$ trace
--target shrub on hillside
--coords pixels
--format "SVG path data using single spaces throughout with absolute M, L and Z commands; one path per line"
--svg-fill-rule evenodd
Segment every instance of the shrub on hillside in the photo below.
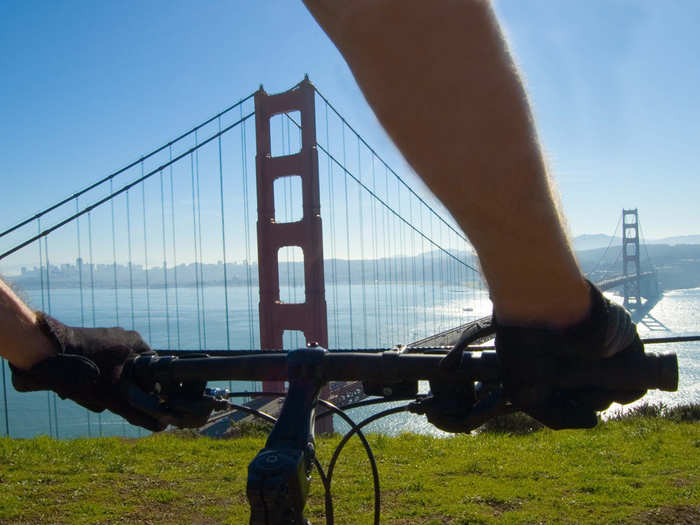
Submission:
M 661 403 L 652 404 L 648 403 L 643 403 L 620 413 L 619 419 L 634 417 L 642 417 L 653 418 L 662 417 L 666 409 L 665 405 Z
M 700 403 L 693 403 L 669 407 L 661 403 L 643 403 L 628 409 L 621 409 L 610 416 L 607 421 L 618 421 L 636 418 L 663 418 L 675 422 L 695 422 L 700 421 Z M 518 412 L 511 414 L 497 417 L 490 420 L 479 428 L 476 432 L 484 432 L 505 433 L 517 435 L 524 435 L 543 429 L 544 425 L 522 412 Z
M 202 437 L 198 429 L 190 428 L 186 428 L 182 429 L 170 427 L 166 432 L 170 434 L 179 438 L 186 439 L 197 439 Z
M 661 403 L 649 404 L 651 403 L 643 403 L 628 409 L 621 409 L 611 415 L 608 419 L 610 421 L 617 421 L 634 418 L 662 418 L 676 422 L 693 422 L 700 421 L 700 404 L 693 403 L 669 407 Z
M 477 430 L 478 432 L 505 433 L 517 435 L 523 435 L 535 432 L 540 430 L 545 427 L 538 421 L 523 412 L 516 412 L 514 413 L 496 417 L 488 421 Z
M 273 424 L 267 421 L 261 420 L 256 418 L 251 420 L 247 419 L 237 422 L 231 422 L 231 427 L 225 436 L 233 438 L 240 437 L 264 437 L 268 435 L 273 428 Z
M 686 404 L 673 407 L 669 407 L 664 410 L 664 417 L 670 420 L 678 422 L 695 422 L 700 421 L 700 404 L 696 403 L 694 404 Z

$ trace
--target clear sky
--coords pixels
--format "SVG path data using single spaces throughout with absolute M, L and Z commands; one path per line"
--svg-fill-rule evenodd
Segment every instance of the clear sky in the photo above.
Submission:
M 341 57 L 298 0 L 184 2 L 180 1 L 116 2 L 3 0 L 0 4 L 0 175 L 1 183 L 0 227 L 8 226 L 135 159 L 263 85 L 269 93 L 286 90 L 308 74 L 316 86 L 400 173 L 408 170 L 370 112 Z M 700 119 L 700 71 L 698 67 L 700 4 L 694 0 L 630 1 L 499 0 L 496 7 L 526 81 L 532 100 L 540 136 L 555 177 L 572 234 L 612 233 L 622 207 L 638 207 L 647 238 L 700 233 L 698 123 Z

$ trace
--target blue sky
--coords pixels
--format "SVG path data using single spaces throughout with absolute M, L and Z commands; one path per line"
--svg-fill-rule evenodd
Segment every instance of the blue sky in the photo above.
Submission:
M 286 90 L 308 73 L 314 83 L 399 173 L 408 170 L 365 103 L 345 63 L 300 2 L 289 0 L 194 2 L 173 1 L 115 2 L 5 0 L 0 5 L 0 172 L 3 199 L 0 208 L 0 227 L 6 227 L 131 161 L 264 85 L 269 93 Z M 540 134 L 572 233 L 612 233 L 622 207 L 639 207 L 645 235 L 650 238 L 700 233 L 698 123 L 700 119 L 700 75 L 698 64 L 700 4 L 694 1 L 590 1 L 500 0 L 496 7 L 528 86 Z

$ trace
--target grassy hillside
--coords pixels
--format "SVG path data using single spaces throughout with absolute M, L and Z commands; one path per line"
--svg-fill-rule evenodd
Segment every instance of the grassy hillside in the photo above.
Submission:
M 382 484 L 382 523 L 400 524 L 535 523 L 700 523 L 700 422 L 672 422 L 654 415 L 608 422 L 591 431 L 541 431 L 525 435 L 494 433 L 439 439 L 409 434 L 394 438 L 374 434 L 369 438 L 378 460 Z M 247 464 L 264 442 L 262 436 L 220 440 L 163 434 L 135 440 L 111 438 L 56 441 L 45 437 L 28 440 L 0 439 L 0 524 L 159 523 L 247 523 L 245 488 Z M 337 524 L 371 524 L 371 475 L 364 452 L 354 438 L 342 457 L 333 483 Z M 314 525 L 324 523 L 321 484 L 315 475 L 308 515 Z M 325 465 L 339 437 L 319 440 L 317 453 Z

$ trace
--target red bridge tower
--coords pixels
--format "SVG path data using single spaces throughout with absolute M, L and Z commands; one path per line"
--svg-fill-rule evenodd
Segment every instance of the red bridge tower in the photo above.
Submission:
M 303 332 L 307 343 L 317 343 L 327 349 L 328 343 L 327 314 L 325 298 L 322 231 L 315 121 L 315 91 L 307 76 L 299 85 L 289 91 L 269 96 L 262 88 L 255 94 L 256 137 L 257 147 L 256 166 L 258 217 L 257 224 L 260 303 L 259 308 L 261 349 L 268 350 L 283 348 L 283 334 L 285 330 L 298 330 Z M 301 248 L 303 255 L 305 298 L 303 303 L 285 303 L 280 300 L 278 253 L 281 247 L 296 246 Z M 301 117 L 301 148 L 299 153 L 272 157 L 271 152 L 270 118 L 276 115 L 291 112 L 298 111 Z M 280 223 L 275 221 L 274 180 L 290 176 L 299 176 L 301 180 L 303 207 L 303 217 L 296 222 Z M 263 390 L 284 392 L 283 382 L 264 382 Z

